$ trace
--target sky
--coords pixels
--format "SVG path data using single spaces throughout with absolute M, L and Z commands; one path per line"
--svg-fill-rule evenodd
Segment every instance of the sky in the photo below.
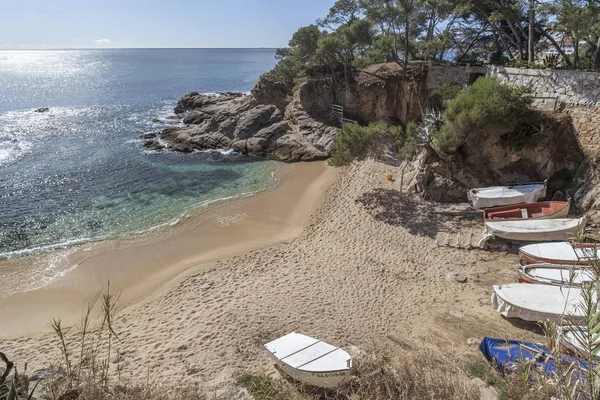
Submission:
M 318 18 L 324 17 L 335 0 L 84 0 L 0 0 L 2 4 L 0 18 L 0 49 L 105 48 L 170 48 L 174 47 L 193 48 L 237 48 L 260 47 L 270 48 L 285 47 L 292 35 L 298 28 L 311 24 Z

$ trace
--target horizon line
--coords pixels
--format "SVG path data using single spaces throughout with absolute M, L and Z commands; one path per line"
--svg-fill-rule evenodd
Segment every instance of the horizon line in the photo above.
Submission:
M 41 48 L 0 48 L 0 51 L 19 51 L 42 50 L 277 50 L 279 47 L 105 47 L 101 48 L 87 47 L 78 48 L 68 47 L 45 47 Z

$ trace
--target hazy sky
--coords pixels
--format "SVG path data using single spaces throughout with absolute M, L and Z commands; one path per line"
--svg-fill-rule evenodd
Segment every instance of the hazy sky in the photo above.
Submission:
M 105 0 L 1 0 L 0 48 L 98 48 L 139 47 L 284 47 L 297 28 L 313 23 L 317 18 L 324 17 L 335 0 Z

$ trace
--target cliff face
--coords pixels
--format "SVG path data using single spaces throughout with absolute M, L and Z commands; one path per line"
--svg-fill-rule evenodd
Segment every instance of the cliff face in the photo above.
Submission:
M 365 123 L 381 120 L 404 124 L 411 120 L 417 120 L 420 115 L 420 104 L 424 104 L 426 76 L 420 73 L 410 74 L 397 64 L 380 64 L 351 75 L 348 82 L 331 77 L 313 78 L 304 83 L 291 95 L 287 86 L 271 79 L 268 74 L 262 76 L 249 95 L 230 93 L 213 96 L 190 93 L 180 100 L 174 111 L 182 118 L 185 127 L 166 128 L 160 135 L 160 141 L 148 137 L 147 148 L 159 149 L 165 143 L 169 150 L 185 152 L 204 149 L 229 148 L 248 154 L 263 156 L 271 155 L 277 158 L 292 161 L 307 161 L 327 158 L 341 125 L 332 112 L 332 104 L 345 106 L 347 116 Z
M 570 117 L 563 115 L 549 115 L 553 122 L 543 135 L 536 136 L 530 143 L 518 149 L 512 148 L 503 141 L 507 132 L 501 127 L 490 127 L 484 131 L 476 132 L 469 136 L 474 139 L 467 141 L 453 153 L 448 154 L 428 146 L 419 157 L 416 177 L 414 183 L 417 192 L 422 193 L 423 197 L 430 200 L 455 202 L 466 201 L 466 191 L 471 188 L 509 184 L 513 183 L 549 180 L 549 195 L 558 190 L 564 191 L 570 185 L 584 158 Z
M 418 63 L 409 65 L 408 70 L 396 63 L 385 63 L 372 65 L 357 73 L 349 84 L 337 86 L 335 96 L 335 101 L 344 107 L 348 117 L 363 122 L 381 120 L 405 126 L 409 121 L 418 121 L 427 101 L 427 72 L 422 64 Z

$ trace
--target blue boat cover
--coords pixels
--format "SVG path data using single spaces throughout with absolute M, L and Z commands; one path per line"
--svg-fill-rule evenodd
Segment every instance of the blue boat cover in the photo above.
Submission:
M 497 339 L 485 337 L 479 347 L 486 359 L 494 364 L 501 373 L 506 374 L 518 368 L 519 364 L 524 361 L 533 361 L 538 370 L 543 370 L 545 374 L 551 377 L 556 377 L 556 364 L 557 358 L 550 350 L 543 346 L 531 343 L 527 343 L 513 340 Z M 585 378 L 579 371 L 588 369 L 588 363 L 576 357 L 561 354 L 560 359 L 561 363 L 566 366 L 575 365 L 580 370 L 574 372 L 575 378 Z

